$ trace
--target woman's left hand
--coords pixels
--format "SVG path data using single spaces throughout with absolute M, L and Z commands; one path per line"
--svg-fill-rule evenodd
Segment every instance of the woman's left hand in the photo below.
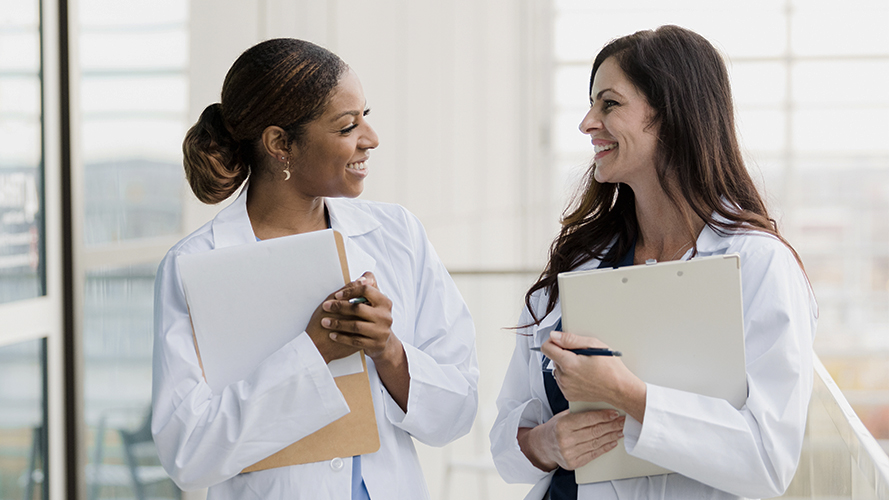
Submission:
M 646 388 L 645 383 L 629 370 L 619 357 L 605 356 L 585 356 L 572 353 L 569 349 L 588 348 L 602 348 L 609 347 L 593 337 L 578 336 L 567 332 L 555 332 L 550 333 L 550 338 L 541 346 L 541 350 L 554 364 L 553 374 L 567 401 L 604 402 L 624 411 L 641 423 L 644 417 Z
M 392 331 L 392 301 L 378 290 L 374 275 L 370 272 L 366 272 L 357 280 L 349 284 L 334 295 L 334 299 L 322 303 L 323 310 L 329 314 L 322 318 L 321 323 L 323 327 L 331 330 L 330 337 L 333 341 L 361 349 L 372 359 L 382 382 L 394 400 L 403 411 L 407 412 L 410 381 L 407 358 L 402 343 Z M 363 297 L 368 302 L 352 304 L 349 299 Z
M 404 350 L 401 344 L 392 331 L 392 301 L 378 290 L 374 275 L 370 272 L 366 272 L 357 280 L 349 284 L 334 295 L 334 300 L 327 300 L 322 305 L 323 310 L 331 314 L 324 316 L 321 321 L 322 326 L 332 331 L 330 335 L 331 339 L 340 343 L 364 350 L 366 354 L 376 361 L 381 358 L 396 355 Z M 366 299 L 367 303 L 350 303 L 349 299 L 361 297 Z

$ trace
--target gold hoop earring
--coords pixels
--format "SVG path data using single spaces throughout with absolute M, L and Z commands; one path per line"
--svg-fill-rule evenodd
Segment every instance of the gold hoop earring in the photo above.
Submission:
M 291 177 L 291 173 L 289 169 L 289 157 L 286 161 L 285 168 L 282 170 L 285 175 L 284 181 L 288 181 Z M 282 160 L 285 160 L 285 157 L 281 157 Z

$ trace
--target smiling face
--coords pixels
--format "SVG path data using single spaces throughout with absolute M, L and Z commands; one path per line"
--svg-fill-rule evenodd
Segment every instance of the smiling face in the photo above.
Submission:
M 357 197 L 363 190 L 363 182 L 368 173 L 369 152 L 379 144 L 378 136 L 365 118 L 369 112 L 360 82 L 354 72 L 350 68 L 342 77 L 331 95 L 330 101 L 322 115 L 307 125 L 302 140 L 292 145 L 291 169 L 293 178 L 289 182 L 306 197 Z
M 658 126 L 650 123 L 654 112 L 647 100 L 627 78 L 613 56 L 602 62 L 595 75 L 590 98 L 590 108 L 580 125 L 580 130 L 591 137 L 595 153 L 595 179 L 601 183 L 625 183 L 632 187 L 644 182 L 657 181 L 655 167 Z

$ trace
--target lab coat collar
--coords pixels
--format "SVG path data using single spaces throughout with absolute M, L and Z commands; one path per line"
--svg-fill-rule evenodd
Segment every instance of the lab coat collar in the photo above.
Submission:
M 212 226 L 215 248 L 219 248 L 248 243 L 257 241 L 246 210 L 246 204 L 249 181 L 244 184 L 236 199 L 227 207 L 221 210 L 213 220 Z M 345 199 L 325 198 L 325 203 L 328 209 L 332 228 L 340 232 L 344 237 L 349 238 L 369 233 L 381 226 L 380 222 Z
M 331 227 L 347 237 L 352 237 L 366 234 L 380 227 L 381 223 L 369 214 L 357 207 L 355 203 L 347 199 L 337 198 L 326 198 L 325 202 L 330 217 Z
M 212 232 L 214 240 L 214 248 L 228 247 L 257 241 L 246 211 L 246 203 L 249 180 L 242 187 L 239 195 L 230 205 L 220 211 L 212 222 Z
M 706 224 L 696 240 L 697 252 L 696 256 L 705 256 L 725 254 L 735 238 L 736 233 L 726 232 L 720 229 L 715 229 Z

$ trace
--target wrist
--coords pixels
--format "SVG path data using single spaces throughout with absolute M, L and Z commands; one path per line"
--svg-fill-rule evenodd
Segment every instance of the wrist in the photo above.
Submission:
M 633 377 L 625 380 L 616 393 L 614 400 L 609 402 L 615 407 L 621 409 L 641 423 L 643 420 L 646 406 L 647 388 L 646 383 L 637 377 Z
M 543 450 L 541 444 L 540 435 L 542 424 L 532 428 L 518 428 L 517 438 L 520 449 L 529 461 L 537 468 L 545 472 L 550 472 L 559 466 L 555 461 L 547 460 L 544 456 Z
M 367 353 L 374 361 L 376 366 L 396 367 L 406 363 L 406 354 L 403 346 L 399 339 L 391 334 L 384 348 L 376 353 Z

